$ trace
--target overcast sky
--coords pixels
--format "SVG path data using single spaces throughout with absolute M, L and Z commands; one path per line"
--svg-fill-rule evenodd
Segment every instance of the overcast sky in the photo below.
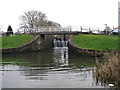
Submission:
M 1 0 L 0 3 L 0 27 L 2 27 L 2 30 L 6 31 L 6 29 L 8 26 L 10 24 L 14 30 L 15 31 L 18 27 L 19 29 L 19 24 L 20 22 L 19 17 L 24 14 L 24 12 L 28 11 L 29 10 L 36 10 L 41 11 L 46 14 L 48 19 L 55 22 L 59 23 L 64 26 L 65 25 L 74 25 L 94 27 L 101 28 L 99 27 L 104 27 L 104 24 L 108 24 L 111 27 L 117 27 L 118 25 L 118 1 L 120 0 Z

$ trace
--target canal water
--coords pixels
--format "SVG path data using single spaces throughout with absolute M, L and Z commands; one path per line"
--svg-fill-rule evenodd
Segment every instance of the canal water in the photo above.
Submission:
M 2 62 L 0 73 L 2 70 L 2 88 L 108 88 L 108 86 L 103 85 L 100 83 L 95 83 L 97 82 L 94 77 L 93 71 L 95 63 L 95 59 L 96 58 L 85 55 L 77 55 L 74 53 L 70 53 L 68 49 L 68 47 L 54 47 L 53 49 L 38 51 L 40 52 L 35 52 L 19 54 L 13 54 L 3 55 L 1 64 Z

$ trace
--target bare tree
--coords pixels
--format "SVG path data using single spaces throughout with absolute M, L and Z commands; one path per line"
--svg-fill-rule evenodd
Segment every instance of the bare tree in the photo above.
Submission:
M 46 15 L 43 13 L 39 11 L 27 11 L 29 12 L 24 12 L 24 16 L 23 14 L 20 18 L 21 22 L 20 29 L 23 29 L 25 34 L 25 32 L 30 32 L 31 34 L 31 29 L 33 31 L 38 29 L 42 26 L 43 26 L 47 27 L 48 25 L 48 29 L 50 27 L 51 29 L 51 26 L 59 28 L 61 27 L 61 25 L 55 22 L 48 20 L 47 19 Z
M 21 23 L 21 28 L 25 28 L 23 29 L 31 31 L 29 30 L 34 29 L 38 28 L 38 26 L 40 26 L 44 24 L 45 24 L 46 20 L 46 18 L 47 18 L 45 14 L 40 11 L 28 11 L 23 13 L 25 14 L 20 17 Z

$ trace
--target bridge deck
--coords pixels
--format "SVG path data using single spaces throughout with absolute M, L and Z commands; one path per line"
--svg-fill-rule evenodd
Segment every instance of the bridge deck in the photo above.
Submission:
M 76 31 L 61 31 L 63 32 L 59 31 L 56 31 L 52 32 L 36 32 L 31 34 L 41 35 L 39 34 L 46 35 L 58 35 L 71 34 L 78 34 L 82 32 Z

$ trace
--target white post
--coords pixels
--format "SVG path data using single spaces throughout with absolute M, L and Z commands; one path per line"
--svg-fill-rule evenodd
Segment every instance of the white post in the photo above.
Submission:
M 100 34 L 99 27 L 98 29 L 98 34 Z
M 82 26 L 80 26 L 81 32 L 82 34 Z

